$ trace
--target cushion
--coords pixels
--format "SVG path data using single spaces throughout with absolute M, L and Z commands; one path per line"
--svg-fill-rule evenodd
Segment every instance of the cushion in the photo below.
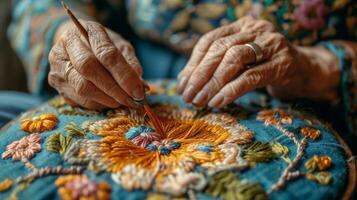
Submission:
M 293 110 L 286 105 L 259 92 L 252 92 L 221 110 L 195 107 L 184 102 L 175 94 L 175 82 L 159 81 L 152 85 L 151 95 L 146 98 L 150 107 L 159 120 L 157 124 L 149 118 L 149 114 L 140 109 L 121 108 L 99 112 L 68 106 L 60 96 L 31 111 L 25 113 L 5 127 L 0 134 L 1 167 L 0 176 L 0 199 L 128 199 L 166 199 L 177 198 L 200 199 L 336 199 L 349 197 L 354 178 L 351 169 L 356 170 L 355 166 L 347 162 L 350 153 L 341 139 L 337 137 L 330 128 L 320 122 L 311 115 Z

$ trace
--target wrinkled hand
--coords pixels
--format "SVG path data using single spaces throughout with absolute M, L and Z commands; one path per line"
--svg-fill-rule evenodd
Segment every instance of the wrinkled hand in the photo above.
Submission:
M 195 47 L 189 61 L 179 76 L 179 82 L 178 91 L 182 94 L 185 101 L 200 106 L 207 105 L 213 107 L 220 108 L 232 102 L 237 98 L 250 91 L 262 87 L 267 87 L 271 95 L 283 98 L 306 97 L 320 99 L 332 97 L 336 81 L 331 81 L 331 73 L 327 73 L 325 68 L 311 61 L 309 57 L 313 56 L 313 51 L 307 49 L 303 50 L 294 46 L 282 35 L 274 31 L 272 24 L 266 21 L 253 19 L 252 17 L 246 17 L 227 26 L 220 28 L 208 33 L 201 38 Z M 251 64 L 255 62 L 255 52 L 244 44 L 254 41 L 263 50 L 263 62 L 259 63 L 251 68 L 247 67 Z M 327 52 L 320 50 L 322 54 Z
M 58 30 L 55 37 L 55 43 L 49 54 L 50 70 L 48 78 L 49 84 L 57 90 L 66 100 L 69 104 L 83 106 L 81 107 L 92 109 L 115 108 L 124 105 L 134 107 L 135 105 L 131 98 L 139 99 L 143 99 L 144 95 L 144 82 L 141 78 L 142 70 L 134 51 L 133 47 L 119 35 L 107 29 L 98 23 L 86 21 L 80 21 L 89 34 L 89 45 L 72 22 L 68 22 L 62 25 Z M 73 69 L 68 72 L 66 78 L 66 67 L 68 62 L 72 63 Z

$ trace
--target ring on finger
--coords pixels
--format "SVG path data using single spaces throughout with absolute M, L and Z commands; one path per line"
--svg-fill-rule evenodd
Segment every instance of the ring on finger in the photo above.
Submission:
M 71 62 L 68 61 L 65 68 L 65 81 L 69 80 L 68 79 L 69 73 L 70 73 L 73 68 L 74 70 L 74 68 Z
M 254 42 L 249 42 L 251 43 L 243 44 L 253 50 L 255 54 L 255 62 L 252 64 L 254 65 L 262 61 L 263 57 L 263 52 L 261 47 Z

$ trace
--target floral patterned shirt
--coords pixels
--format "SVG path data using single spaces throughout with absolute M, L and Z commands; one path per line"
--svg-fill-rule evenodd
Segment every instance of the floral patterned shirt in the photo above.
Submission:
M 337 55 L 340 61 L 341 73 L 341 99 L 344 104 L 344 108 L 350 131 L 356 130 L 357 102 L 356 98 L 357 90 L 357 75 L 356 46 L 345 41 L 357 41 L 357 1 L 351 0 L 185 0 L 93 0 L 76 0 L 67 2 L 75 10 L 79 10 L 86 15 L 125 35 L 129 28 L 125 22 L 129 22 L 130 26 L 139 36 L 161 42 L 176 50 L 183 51 L 190 50 L 202 34 L 229 23 L 247 15 L 271 21 L 276 27 L 278 31 L 285 35 L 292 43 L 303 46 L 319 45 L 324 41 L 323 45 Z M 48 90 L 47 77 L 49 63 L 47 57 L 52 45 L 54 33 L 60 24 L 67 19 L 58 0 L 13 0 L 13 20 L 9 30 L 9 36 L 14 47 L 23 61 L 27 71 L 29 84 L 32 92 L 38 95 L 42 95 Z

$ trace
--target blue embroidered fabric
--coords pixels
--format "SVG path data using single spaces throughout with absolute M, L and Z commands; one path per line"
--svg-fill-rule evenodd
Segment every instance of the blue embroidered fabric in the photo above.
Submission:
M 167 197 L 178 195 L 169 189 L 163 192 L 160 183 L 163 179 L 153 178 L 150 187 L 130 190 L 124 175 L 130 167 L 122 168 L 118 171 L 112 166 L 118 166 L 127 161 L 123 158 L 116 163 L 111 159 L 107 162 L 102 161 L 106 155 L 98 153 L 104 149 L 89 153 L 94 141 L 109 142 L 109 137 L 116 137 L 119 133 L 120 126 L 115 125 L 118 116 L 130 116 L 135 115 L 130 111 L 109 111 L 105 113 L 72 109 L 65 105 L 49 103 L 23 115 L 20 119 L 13 122 L 11 126 L 0 132 L 0 152 L 2 153 L 0 177 L 0 182 L 9 179 L 14 181 L 10 189 L 3 190 L 0 183 L 0 199 L 5 199 L 15 194 L 20 199 L 67 199 L 64 193 L 69 191 L 69 196 L 82 193 L 75 193 L 59 183 L 60 178 L 75 174 L 85 174 L 87 178 L 96 183 L 104 182 L 111 187 L 110 194 L 111 199 L 150 199 L 163 194 Z M 228 108 L 226 112 L 232 114 L 236 107 L 240 114 L 236 115 L 234 125 L 239 124 L 235 130 L 248 131 L 254 134 L 253 143 L 259 142 L 269 144 L 278 143 L 288 149 L 288 160 L 295 160 L 298 151 L 296 143 L 285 134 L 291 133 L 300 141 L 306 140 L 306 147 L 292 172 L 296 172 L 290 180 L 286 180 L 284 184 L 276 190 L 269 192 L 278 181 L 289 164 L 278 156 L 265 162 L 261 162 L 257 159 L 253 163 L 247 156 L 251 148 L 246 148 L 245 144 L 241 146 L 242 153 L 240 162 L 239 167 L 228 171 L 236 174 L 243 183 L 258 183 L 263 191 L 271 199 L 334 199 L 339 198 L 343 195 L 346 185 L 348 171 L 344 149 L 338 142 L 330 129 L 309 116 L 283 108 L 273 116 L 278 118 L 273 118 L 268 114 L 263 114 L 264 110 L 287 107 L 277 100 L 268 100 L 263 93 L 253 92 L 239 99 L 236 106 Z M 179 96 L 159 95 L 149 96 L 149 101 L 158 115 L 164 115 L 170 105 L 179 106 L 176 115 L 187 117 L 186 109 L 194 109 L 189 105 L 185 104 Z M 209 162 L 215 162 L 212 160 L 204 164 L 198 164 L 190 173 L 204 173 L 205 187 L 192 189 L 197 199 L 222 199 L 227 198 L 221 190 L 218 196 L 213 194 L 206 188 L 214 181 L 208 172 L 227 171 L 222 168 L 208 167 Z M 324 185 L 307 177 L 308 170 L 305 163 L 315 156 L 328 156 L 333 163 L 327 168 L 320 170 L 329 173 L 332 178 L 328 183 Z M 14 142 L 33 135 L 40 136 L 41 149 L 31 151 L 34 155 L 29 157 L 21 153 L 22 160 L 15 160 L 16 155 L 12 153 L 12 159 L 4 154 L 8 149 L 8 145 Z M 54 113 L 57 117 L 57 125 L 54 129 L 40 133 L 31 133 L 23 131 L 23 125 L 21 120 L 39 116 L 45 113 Z M 75 123 L 79 129 L 85 130 L 85 136 L 81 139 L 73 139 L 68 147 L 60 153 L 49 150 L 50 143 L 57 131 L 64 136 L 69 135 L 68 128 L 69 123 Z M 18 180 L 37 173 L 29 166 L 29 162 L 38 169 L 49 167 L 59 168 L 50 174 L 43 173 L 33 177 L 23 189 L 18 189 L 21 184 Z M 209 116 L 213 116 L 220 112 L 214 110 L 202 113 L 199 119 L 217 125 L 218 121 L 226 119 L 227 115 L 219 115 L 211 121 Z M 308 127 L 320 133 L 318 138 L 313 140 L 300 132 L 303 127 Z M 211 154 L 219 147 L 214 145 L 209 147 L 205 143 L 198 146 L 198 150 L 203 149 L 202 154 Z M 171 157 L 173 151 L 182 155 L 184 151 L 185 144 L 164 156 Z M 139 175 L 144 168 L 139 165 L 133 173 Z M 83 154 L 74 155 L 76 146 L 80 147 Z M 63 170 L 71 167 L 78 167 L 78 171 L 74 170 L 70 172 Z M 190 189 L 178 196 L 190 196 Z M 153 129 L 141 128 L 147 132 L 153 131 Z M 268 120 L 280 119 L 280 123 Z M 110 131 L 114 131 L 115 135 L 109 136 Z M 132 174 L 132 180 L 139 177 Z M 172 181 L 164 184 L 175 185 Z M 249 165 L 244 165 L 245 161 L 249 161 Z M 226 126 L 225 130 L 233 130 Z M 170 94 L 170 89 L 164 90 Z M 126 151 L 136 151 L 135 148 Z M 97 152 L 100 157 L 94 157 Z M 79 158 L 85 161 L 79 163 Z M 103 131 L 97 131 L 99 127 Z M 219 148 L 225 145 L 223 142 Z M 107 154 L 113 154 L 113 150 Z M 240 194 L 249 195 L 243 192 Z

